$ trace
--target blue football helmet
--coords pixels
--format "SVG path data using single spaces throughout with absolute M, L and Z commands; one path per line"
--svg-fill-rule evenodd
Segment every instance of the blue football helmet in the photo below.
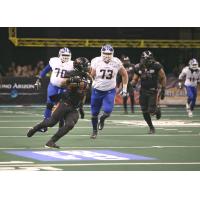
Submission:
M 197 70 L 199 66 L 198 65 L 198 61 L 194 58 L 190 60 L 189 61 L 189 68 L 193 70 Z
M 61 60 L 62 63 L 67 62 L 71 60 L 71 51 L 67 48 L 65 47 L 59 50 L 59 55 L 58 56 Z
M 102 45 L 101 52 L 101 56 L 103 59 L 103 61 L 107 63 L 110 62 L 113 57 L 114 53 L 114 50 L 112 46 L 108 44 L 107 44 L 103 46 Z

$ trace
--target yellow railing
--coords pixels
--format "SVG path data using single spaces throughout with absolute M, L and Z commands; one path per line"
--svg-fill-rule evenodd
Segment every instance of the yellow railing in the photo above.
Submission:
M 9 29 L 9 39 L 15 46 L 34 47 L 61 47 L 65 46 L 70 47 L 100 47 L 104 44 L 108 43 L 112 45 L 116 48 L 200 48 L 200 40 L 150 40 L 136 39 L 138 40 L 130 39 L 83 39 L 55 38 L 18 38 L 17 35 L 17 29 L 14 27 L 10 28 Z

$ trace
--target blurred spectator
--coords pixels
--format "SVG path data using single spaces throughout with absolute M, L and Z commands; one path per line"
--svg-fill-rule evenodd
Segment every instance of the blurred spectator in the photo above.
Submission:
M 36 77 L 39 73 L 45 66 L 44 61 L 38 61 L 35 67 L 34 68 L 31 64 L 23 65 L 17 64 L 16 66 L 15 62 L 12 62 L 10 66 L 8 68 L 6 73 L 1 73 L 1 67 L 0 70 L 0 77 L 1 75 L 4 76 L 23 77 Z M 47 75 L 48 77 L 48 74 Z
M 6 72 L 6 76 L 14 76 L 15 68 L 16 67 L 10 66 L 8 69 L 7 74 Z
M 180 64 L 174 67 L 173 72 L 174 76 L 177 77 L 178 77 L 182 70 L 185 66 L 185 64 L 181 63 L 183 64 Z
M 0 63 L 0 77 L 4 76 L 5 74 L 4 70 L 2 65 Z
M 16 70 L 15 68 L 14 75 L 15 77 L 19 77 L 22 76 L 22 70 L 23 70 L 22 66 L 18 65 L 17 64 Z

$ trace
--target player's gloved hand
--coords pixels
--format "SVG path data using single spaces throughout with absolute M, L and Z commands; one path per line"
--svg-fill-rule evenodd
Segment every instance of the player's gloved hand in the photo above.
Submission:
M 123 97 L 126 97 L 128 95 L 127 90 L 126 88 L 122 88 L 121 93 L 120 91 L 120 95 Z
M 136 84 L 132 82 L 131 81 L 131 85 L 134 90 L 136 89 Z
M 79 76 L 72 76 L 72 78 L 71 76 L 69 80 L 70 82 L 71 83 L 77 83 L 81 81 L 81 77 Z
M 41 87 L 41 78 L 38 78 L 35 83 L 34 85 L 35 89 L 39 90 Z
M 160 98 L 162 101 L 165 97 L 165 88 L 161 88 L 160 94 Z
M 83 108 L 79 108 L 79 112 L 82 120 L 83 119 L 84 119 L 85 114 Z
M 183 85 L 182 86 L 182 82 L 178 82 L 178 88 L 181 89 L 182 89 Z

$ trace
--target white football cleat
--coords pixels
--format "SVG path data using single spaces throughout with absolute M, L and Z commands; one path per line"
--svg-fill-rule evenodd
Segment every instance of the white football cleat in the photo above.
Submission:
M 193 117 L 193 114 L 191 110 L 189 110 L 188 113 L 188 117 Z

